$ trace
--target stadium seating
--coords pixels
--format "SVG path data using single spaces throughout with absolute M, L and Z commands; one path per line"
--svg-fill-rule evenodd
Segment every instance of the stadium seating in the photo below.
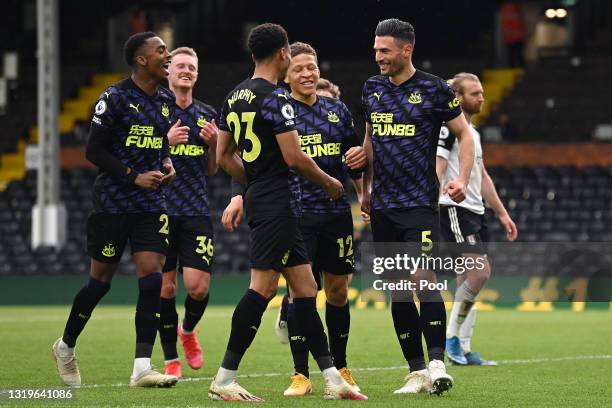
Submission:
M 499 192 L 519 230 L 519 240 L 528 242 L 575 241 L 612 241 L 612 167 L 588 167 L 580 169 L 573 167 L 515 167 L 510 169 L 492 166 L 489 171 L 497 186 Z M 23 181 L 13 181 L 4 192 L 0 192 L 0 275 L 17 274 L 87 274 L 89 260 L 86 252 L 85 239 L 85 227 L 88 214 L 92 210 L 91 193 L 95 171 L 83 169 L 62 170 L 61 195 L 69 214 L 67 243 L 59 252 L 45 247 L 34 251 L 30 248 L 31 208 L 36 199 L 36 172 L 28 172 Z M 210 201 L 215 232 L 215 269 L 224 273 L 244 273 L 248 271 L 248 227 L 244 221 L 236 233 L 230 234 L 223 231 L 220 222 L 222 212 L 230 197 L 229 177 L 221 172 L 216 176 L 209 179 Z M 487 216 L 491 242 L 504 242 L 505 238 L 500 224 L 489 209 Z M 131 274 L 135 272 L 126 250 L 118 273 Z M 372 239 L 369 230 L 364 230 L 361 240 Z
M 514 125 L 518 127 L 521 140 L 529 140 L 530 134 L 539 141 L 551 142 L 589 140 L 597 124 L 607 123 L 611 122 L 607 99 L 612 89 L 608 68 L 612 63 L 612 57 L 586 57 L 580 60 L 580 66 L 572 66 L 570 59 L 566 57 L 551 57 L 541 59 L 538 64 L 527 69 L 523 77 L 499 106 L 497 112 L 509 113 Z M 487 125 L 497 125 L 497 118 L 495 114 L 487 120 Z

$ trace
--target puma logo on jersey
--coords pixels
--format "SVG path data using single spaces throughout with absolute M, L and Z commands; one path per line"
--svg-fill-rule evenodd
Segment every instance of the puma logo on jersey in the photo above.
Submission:
M 376 100 L 380 101 L 380 97 L 382 96 L 382 93 L 374 92 L 373 95 L 378 99 Z
M 139 112 L 139 104 L 134 105 L 131 103 L 130 102 L 129 107 L 134 109 L 137 112 Z

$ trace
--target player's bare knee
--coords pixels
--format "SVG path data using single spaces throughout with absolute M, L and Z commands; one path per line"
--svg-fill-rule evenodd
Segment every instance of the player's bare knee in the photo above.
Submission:
M 317 285 L 313 278 L 312 281 L 302 281 L 299 286 L 297 285 L 291 288 L 291 293 L 293 298 L 316 297 L 317 295 Z
M 348 296 L 348 286 L 346 282 L 342 281 L 337 281 L 332 284 L 325 287 L 326 296 L 327 302 L 335 306 L 341 307 L 346 303 Z
M 208 286 L 207 284 L 205 285 L 199 285 L 194 287 L 188 288 L 187 289 L 188 294 L 192 299 L 200 301 L 205 299 L 204 298 L 208 295 Z
M 257 282 L 257 284 L 252 284 L 250 288 L 258 293 L 264 297 L 268 299 L 272 299 L 276 295 L 278 286 L 276 282 Z
M 162 284 L 161 295 L 161 297 L 168 299 L 170 299 L 176 296 L 176 283 L 171 281 L 166 281 L 164 280 Z

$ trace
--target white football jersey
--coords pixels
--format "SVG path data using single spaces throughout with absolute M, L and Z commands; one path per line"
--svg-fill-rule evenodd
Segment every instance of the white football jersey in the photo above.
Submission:
M 474 140 L 475 150 L 475 159 L 470 176 L 465 200 L 460 203 L 455 202 L 446 194 L 441 195 L 440 200 L 440 205 L 451 205 L 463 207 L 477 214 L 484 214 L 485 210 L 481 192 L 482 176 L 483 154 L 480 135 L 478 131 L 471 125 L 470 126 Z M 459 176 L 459 143 L 456 138 L 446 126 L 442 126 L 440 132 L 437 150 L 437 155 L 447 160 L 447 167 L 444 175 L 442 187 L 448 182 L 455 179 Z

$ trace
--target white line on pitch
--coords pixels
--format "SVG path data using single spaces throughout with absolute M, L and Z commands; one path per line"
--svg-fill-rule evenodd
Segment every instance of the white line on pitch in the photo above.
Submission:
M 578 356 L 556 357 L 547 358 L 527 359 L 503 360 L 499 361 L 500 364 L 533 364 L 549 362 L 578 361 L 576 360 L 612 360 L 612 355 L 587 355 L 583 356 Z M 376 367 L 352 368 L 350 370 L 356 372 L 385 371 L 407 369 L 406 365 L 400 366 Z M 286 376 L 290 374 L 288 371 L 283 373 L 258 373 L 238 375 L 238 378 L 258 378 Z M 114 384 L 98 384 L 84 385 L 77 388 L 83 389 L 112 387 L 123 387 L 129 385 L 126 383 L 116 383 Z M 208 375 L 204 377 L 195 377 L 183 378 L 178 382 L 189 382 L 210 381 L 214 378 Z M 318 371 L 311 374 L 320 374 Z

